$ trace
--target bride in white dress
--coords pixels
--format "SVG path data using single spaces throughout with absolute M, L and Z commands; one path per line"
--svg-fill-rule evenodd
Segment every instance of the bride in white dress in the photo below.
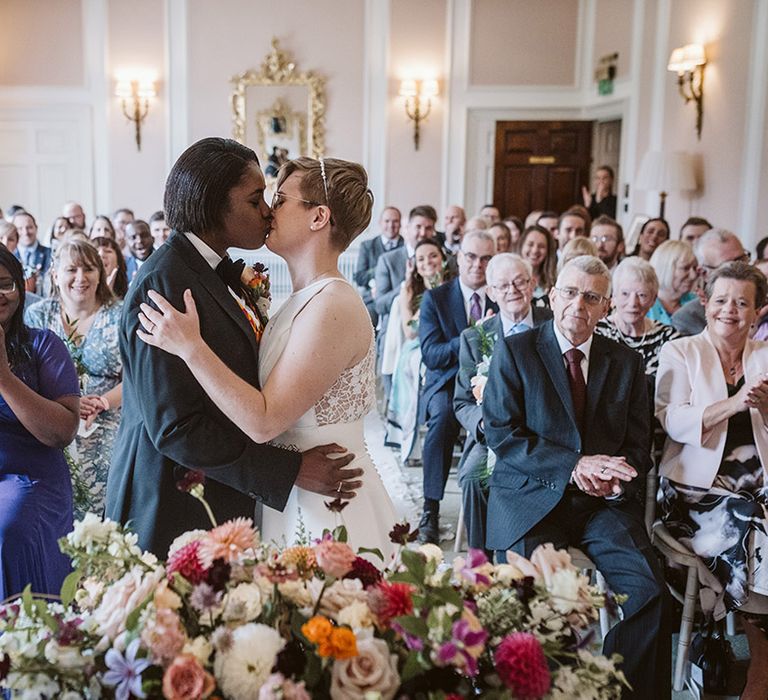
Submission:
M 372 198 L 363 167 L 343 160 L 299 158 L 282 167 L 272 205 L 272 223 L 266 246 L 286 260 L 291 275 L 294 292 L 270 320 L 262 337 L 259 353 L 261 391 L 241 380 L 222 363 L 202 340 L 192 291 L 185 292 L 186 312 L 175 310 L 161 295 L 149 292 L 158 309 L 142 305 L 140 338 L 182 358 L 217 406 L 254 441 L 272 443 L 302 451 L 320 444 L 337 443 L 356 455 L 349 467 L 363 470 L 361 485 L 339 514 L 325 506 L 331 499 L 295 486 L 283 513 L 264 507 L 261 531 L 264 539 L 292 543 L 301 529 L 313 539 L 339 524 L 345 524 L 352 547 L 380 548 L 387 561 L 394 549 L 387 536 L 398 518 L 393 504 L 367 451 L 363 433 L 363 419 L 374 403 L 374 337 L 368 313 L 357 292 L 338 271 L 338 258 L 356 236 L 366 228 L 371 218 Z

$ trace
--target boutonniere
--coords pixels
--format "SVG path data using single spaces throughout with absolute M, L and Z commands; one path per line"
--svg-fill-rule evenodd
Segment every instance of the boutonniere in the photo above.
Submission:
M 263 329 L 268 323 L 268 313 L 271 303 L 270 281 L 267 267 L 262 263 L 258 262 L 252 265 L 244 267 L 241 276 L 241 283 L 246 302 L 256 315 Z

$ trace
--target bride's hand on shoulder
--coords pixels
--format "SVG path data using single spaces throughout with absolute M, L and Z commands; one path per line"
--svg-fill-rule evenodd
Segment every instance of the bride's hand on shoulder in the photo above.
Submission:
M 189 358 L 195 350 L 204 344 L 200 332 L 199 318 L 191 290 L 187 289 L 184 293 L 184 311 L 178 310 L 160 294 L 151 289 L 147 295 L 157 308 L 145 303 L 140 304 L 139 320 L 142 327 L 137 330 L 138 337 L 148 344 L 185 359 Z

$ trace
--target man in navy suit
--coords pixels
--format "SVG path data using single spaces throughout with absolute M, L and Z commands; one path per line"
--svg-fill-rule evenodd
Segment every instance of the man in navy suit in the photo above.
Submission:
M 504 337 L 529 330 L 552 318 L 550 309 L 531 307 L 534 289 L 532 266 L 519 256 L 511 253 L 499 253 L 492 258 L 486 271 L 489 297 L 498 304 L 499 311 L 497 315 L 467 329 L 460 335 L 459 369 L 456 380 L 453 405 L 456 417 L 467 433 L 464 449 L 458 468 L 458 479 L 462 492 L 462 500 L 469 548 L 485 549 L 489 467 L 482 413 L 482 395 L 480 388 L 473 388 L 472 380 L 478 373 L 478 365 L 491 357 L 496 346 Z
M 38 227 L 33 215 L 23 210 L 14 216 L 12 221 L 18 232 L 18 246 L 14 254 L 21 262 L 24 267 L 27 291 L 39 293 L 42 287 L 42 280 L 50 267 L 52 258 L 52 252 L 50 248 L 40 244 L 37 237 Z
M 380 257 L 386 253 L 402 246 L 404 241 L 399 234 L 401 223 L 401 213 L 397 208 L 390 206 L 384 209 L 379 220 L 380 234 L 361 243 L 354 278 L 375 327 L 376 326 L 378 318 L 372 293 L 371 284 L 374 278 L 375 268 Z
M 494 253 L 495 245 L 491 236 L 482 230 L 464 235 L 458 257 L 459 277 L 425 293 L 420 308 L 419 333 L 423 362 L 427 369 L 424 386 L 420 400 L 420 420 L 427 420 L 427 430 L 422 451 L 424 496 L 424 508 L 419 527 L 419 538 L 422 543 L 439 543 L 439 509 L 452 460 L 453 450 L 460 428 L 453 409 L 454 386 L 459 364 L 460 335 L 470 324 L 479 322 L 491 311 L 496 312 L 499 308 L 486 294 L 486 268 Z
M 648 398 L 641 354 L 593 333 L 597 322 L 608 312 L 611 280 L 609 271 L 599 259 L 583 255 L 567 263 L 549 295 L 555 319 L 529 332 L 509 336 L 496 347 L 484 395 L 483 414 L 487 444 L 498 456 L 490 482 L 487 546 L 505 561 L 507 549 L 528 557 L 538 545 L 551 541 L 558 548 L 578 546 L 593 560 L 613 591 L 628 595 L 621 620 L 604 639 L 604 652 L 624 655 L 623 669 L 634 691 L 624 697 L 657 699 L 670 696 L 670 636 L 665 628 L 666 596 L 663 574 L 644 527 L 641 497 L 643 477 L 651 466 Z

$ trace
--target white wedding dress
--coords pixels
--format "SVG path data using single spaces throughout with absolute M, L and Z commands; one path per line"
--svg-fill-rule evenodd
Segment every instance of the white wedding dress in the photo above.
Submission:
M 357 455 L 348 468 L 363 468 L 362 486 L 340 514 L 332 512 L 324 505 L 333 499 L 294 487 L 283 513 L 264 506 L 262 521 L 262 536 L 264 540 L 292 544 L 301 528 L 313 539 L 321 537 L 325 528 L 331 530 L 341 523 L 346 526 L 349 543 L 356 551 L 358 547 L 380 548 L 388 564 L 395 547 L 389 542 L 388 534 L 399 518 L 366 447 L 364 436 L 364 418 L 375 402 L 375 344 L 372 330 L 368 353 L 359 363 L 343 372 L 319 401 L 300 418 L 296 424 L 274 439 L 271 444 L 301 451 L 323 444 L 336 443 Z M 348 283 L 338 278 L 319 280 L 292 294 L 269 321 L 261 340 L 259 356 L 259 371 L 261 386 L 265 385 L 269 375 L 288 344 L 294 320 L 310 300 L 330 283 Z

